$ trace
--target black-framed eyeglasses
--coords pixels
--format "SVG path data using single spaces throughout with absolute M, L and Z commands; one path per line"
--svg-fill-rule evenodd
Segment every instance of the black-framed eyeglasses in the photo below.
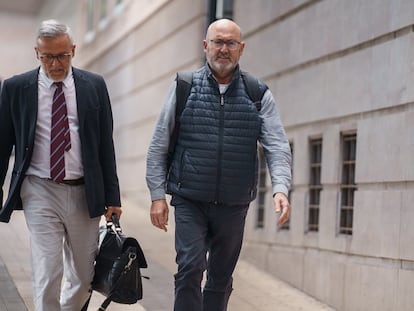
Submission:
M 209 40 L 217 50 L 218 49 L 224 48 L 223 47 L 225 44 L 229 50 L 237 50 L 241 42 L 233 40 L 226 41 L 218 39 L 214 40 Z
M 68 61 L 69 57 L 73 56 L 72 55 L 71 53 L 60 53 L 62 54 L 55 55 L 49 54 L 45 54 L 39 55 L 40 61 L 43 63 L 48 64 L 52 64 L 55 59 L 59 61 L 61 63 Z

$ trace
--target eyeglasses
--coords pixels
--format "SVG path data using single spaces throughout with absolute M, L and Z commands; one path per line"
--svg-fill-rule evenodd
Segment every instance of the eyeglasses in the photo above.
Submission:
M 70 53 L 64 53 L 56 55 L 49 54 L 39 55 L 40 61 L 43 63 L 48 64 L 52 64 L 55 59 L 59 61 L 61 63 L 65 62 L 73 55 Z
M 226 45 L 228 49 L 233 51 L 237 49 L 241 43 L 242 42 L 240 42 L 233 40 L 225 41 L 217 39 L 215 40 L 209 40 L 217 50 L 223 48 L 224 45 Z

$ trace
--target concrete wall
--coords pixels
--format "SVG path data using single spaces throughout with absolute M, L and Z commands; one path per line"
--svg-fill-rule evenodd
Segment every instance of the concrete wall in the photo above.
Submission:
M 253 204 L 249 215 L 243 256 L 274 274 L 340 310 L 414 310 L 414 299 L 408 294 L 414 283 L 412 278 L 414 258 L 410 243 L 414 236 L 414 231 L 409 224 L 414 212 L 412 205 L 414 182 L 412 159 L 414 145 L 412 135 L 413 119 L 414 2 L 401 0 L 345 1 L 263 1 L 263 5 L 257 6 L 246 0 L 235 0 L 235 18 L 242 26 L 247 44 L 242 63 L 266 81 L 276 96 L 288 136 L 294 146 L 294 190 L 292 194 L 292 216 L 289 230 L 278 230 L 269 198 L 265 229 L 255 229 L 255 205 Z M 351 237 L 338 234 L 338 204 L 341 162 L 340 133 L 355 130 L 357 135 L 356 181 L 358 189 L 355 195 L 353 233 Z M 323 190 L 321 196 L 319 233 L 307 232 L 306 225 L 309 167 L 308 142 L 311 137 L 323 137 L 322 172 Z

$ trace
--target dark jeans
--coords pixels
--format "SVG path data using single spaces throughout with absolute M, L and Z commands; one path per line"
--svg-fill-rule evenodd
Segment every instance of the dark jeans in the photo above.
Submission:
M 176 261 L 178 265 L 178 271 L 175 275 L 175 298 L 174 311 L 227 311 L 227 305 L 232 289 L 232 275 L 240 254 L 248 205 L 237 206 L 219 205 L 188 200 L 174 194 L 171 203 L 175 208 L 175 223 L 176 227 L 175 234 Z M 207 269 L 207 279 L 203 291 L 201 291 L 201 285 L 203 274 Z

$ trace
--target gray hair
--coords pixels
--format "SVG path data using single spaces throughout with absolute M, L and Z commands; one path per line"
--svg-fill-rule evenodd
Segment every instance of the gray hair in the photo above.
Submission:
M 55 20 L 51 19 L 52 20 L 46 20 L 42 22 L 40 26 L 38 31 L 37 40 L 38 40 L 43 37 L 48 38 L 54 38 L 63 35 L 67 35 L 69 39 L 71 44 L 73 45 L 73 38 L 72 33 L 70 27 Z

